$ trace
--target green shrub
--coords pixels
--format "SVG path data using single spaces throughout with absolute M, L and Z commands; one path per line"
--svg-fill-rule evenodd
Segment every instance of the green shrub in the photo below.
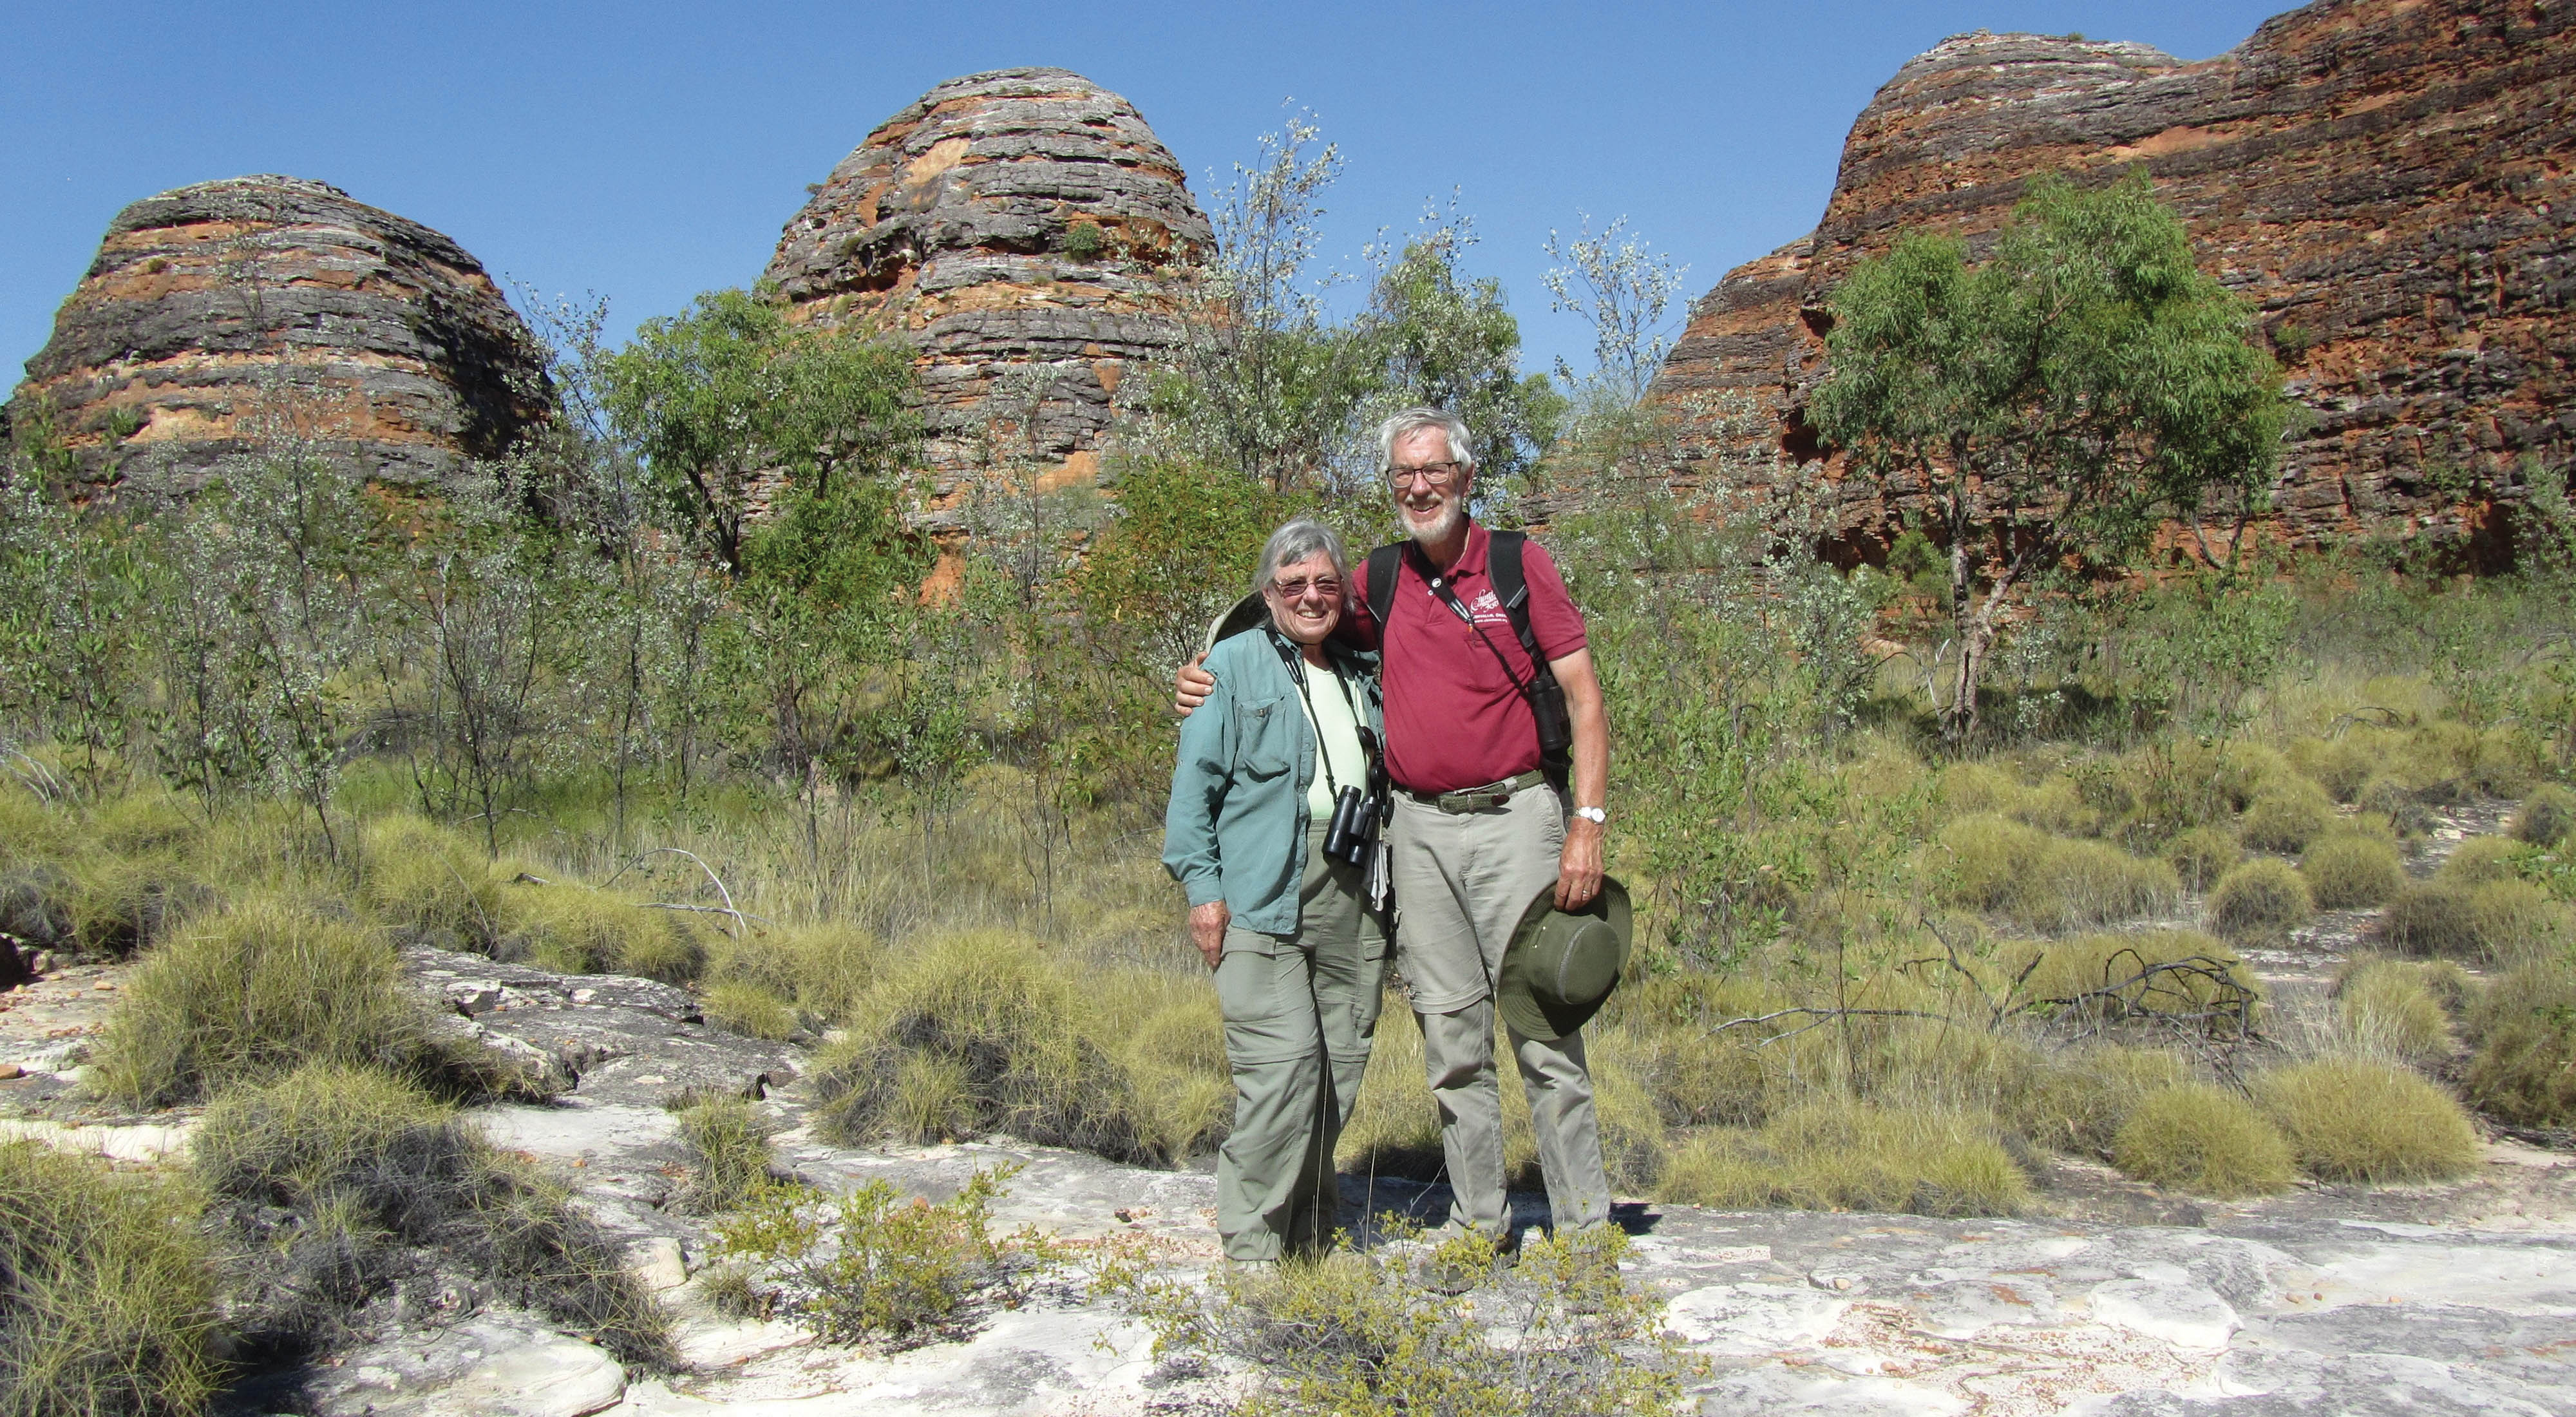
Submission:
M 2397 835 L 2404 839 L 2415 839 L 2427 835 L 2435 825 L 2433 814 L 2416 793 L 2393 777 L 2375 777 L 2365 784 L 2356 800 L 2363 811 L 2381 815 L 2388 819 Z
M 2010 1101 L 2009 1120 L 2034 1143 L 2061 1151 L 2094 1154 L 2107 1153 L 2121 1125 L 2144 1097 L 2185 1083 L 2188 1073 L 2180 1057 L 2161 1049 L 2095 1044 L 2047 1057 L 2042 1065 L 2023 1073 Z
M 2282 1068 L 2260 1077 L 2255 1088 L 2259 1102 L 2285 1134 L 2300 1169 L 2322 1180 L 2371 1184 L 2443 1179 L 2471 1170 L 2478 1160 L 2477 1134 L 2455 1101 L 2417 1074 L 2400 1067 L 2358 1059 L 2329 1058 Z
M 2315 905 L 2327 909 L 2360 909 L 2378 906 L 2402 889 L 2406 881 L 2398 853 L 2392 845 L 2370 836 L 2338 834 L 2326 837 L 2310 849 L 2298 868 L 2308 885 Z
M 2464 1092 L 2475 1106 L 2504 1120 L 2522 1125 L 2562 1127 L 2576 1124 L 2576 964 L 2561 958 L 2528 963 L 2491 983 L 2469 1017 L 2468 1032 L 2478 1046 L 2464 1080 Z
M 1003 932 L 976 932 L 939 939 L 888 969 L 860 1007 L 844 1039 L 818 1058 L 815 1076 L 826 1128 L 837 1138 L 857 1145 L 889 1133 L 922 1142 L 995 1131 L 1043 1144 L 1069 1146 L 1121 1160 L 1163 1161 L 1140 1117 L 1132 1083 L 1096 1036 L 1099 980 L 1075 981 L 1031 939 Z
M 2290 855 L 2301 852 L 2336 820 L 2333 805 L 2322 790 L 2304 779 L 2273 779 L 2264 783 L 2245 813 L 2239 828 L 2243 842 L 2252 849 Z
M 2563 786 L 2551 784 L 2540 788 L 2527 798 L 2513 819 L 2509 828 L 2512 835 L 2521 841 L 2544 846 L 2556 846 L 2566 841 L 2571 830 L 2576 830 L 2576 793 Z
M 2314 915 L 2314 907 L 2306 882 L 2287 863 L 2273 858 L 2258 858 L 2238 866 L 2222 877 L 2209 895 L 2206 911 L 2211 928 L 2231 941 L 2279 941 Z
M 2348 968 L 2337 984 L 2334 996 L 2338 1020 L 2346 1035 L 2364 1049 L 2416 1063 L 2434 1062 L 2448 1055 L 2452 1046 L 2448 1013 L 2425 964 L 2411 961 L 2380 960 L 2360 962 Z
M 211 1254 L 196 1223 L 196 1205 L 180 1186 L 152 1177 L 114 1174 L 102 1163 L 56 1153 L 37 1141 L 0 1141 L 0 1417 L 114 1417 L 202 1412 L 222 1378 Z
M 1694 1137 L 1669 1159 L 1656 1194 L 1665 1201 L 1724 1209 L 1772 1207 L 1903 1212 L 1932 1215 L 2014 1214 L 2029 1203 L 2028 1181 L 2001 1144 L 1993 1118 L 1933 1107 L 1890 1107 L 1826 1098 L 1785 1109 L 1755 1133 L 1724 1129 Z
M 967 1300 L 988 1293 L 1014 1308 L 1025 1298 L 1024 1277 L 1058 1258 L 1052 1244 L 1031 1228 L 998 1237 L 990 1229 L 990 1206 L 1017 1167 L 976 1172 L 957 1196 L 941 1202 L 906 1201 L 885 1180 L 872 1181 L 834 1199 L 804 1186 L 768 1186 L 751 1193 L 746 1207 L 714 1225 L 713 1255 L 743 1266 L 755 1289 L 764 1283 L 776 1286 L 760 1296 L 768 1311 L 783 1314 L 827 1342 L 846 1343 L 880 1337 L 903 1347 L 953 1335 Z
M 189 1101 L 239 1082 L 269 1078 L 312 1062 L 374 1066 L 455 1095 L 486 1090 L 501 1080 L 479 1070 L 479 1054 L 435 1035 L 421 999 L 403 978 L 393 949 L 353 925 L 326 918 L 301 903 L 274 896 L 254 896 L 184 926 L 136 967 L 92 1060 L 90 1083 L 106 1095 L 137 1106 L 158 1107 Z
M 2126 1175 L 2152 1183 L 2224 1198 L 2287 1189 L 2295 1177 L 2289 1145 L 2275 1128 L 2252 1104 L 2234 1092 L 2192 1082 L 2143 1097 L 2114 1137 L 2113 1162 Z
M 2243 850 L 2234 832 L 2223 826 L 2194 827 L 2174 837 L 2165 849 L 2164 858 L 2174 869 L 2183 885 L 2194 892 L 2205 892 L 2227 871 L 2243 860 Z
M 683 1199 L 689 1208 L 704 1213 L 722 1212 L 747 1204 L 770 1180 L 770 1131 L 749 1101 L 734 1097 L 700 1099 L 678 1110 L 676 1120 L 688 1156 L 689 1178 Z
M 292 1354 L 328 1345 L 350 1314 L 402 1275 L 425 1263 L 455 1263 L 632 1363 L 655 1365 L 668 1360 L 666 1320 L 623 1263 L 622 1246 L 572 1205 L 563 1190 L 496 1152 L 467 1120 L 401 1081 L 361 1068 L 315 1063 L 272 1082 L 230 1088 L 211 1105 L 191 1147 L 192 1166 L 201 1185 L 230 1208 L 225 1223 L 247 1259 L 234 1313 L 254 1346 Z

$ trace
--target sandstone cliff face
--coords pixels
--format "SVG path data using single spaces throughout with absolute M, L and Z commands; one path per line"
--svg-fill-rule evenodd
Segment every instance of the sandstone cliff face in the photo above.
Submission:
M 2141 164 L 2191 229 L 2203 266 L 2249 300 L 2312 421 L 2284 451 L 2270 534 L 2309 547 L 2370 530 L 2455 538 L 2472 563 L 2498 565 L 2526 459 L 2564 468 L 2576 453 L 2576 409 L 2568 408 L 2576 338 L 2576 6 L 2493 0 L 2323 0 L 2272 19 L 2234 52 L 2188 65 L 2140 45 L 1983 33 L 1951 38 L 1907 64 L 1854 123 L 1829 208 L 1815 233 L 1734 270 L 1698 304 L 1653 393 L 1696 425 L 1687 452 L 1701 476 L 1756 479 L 1768 444 L 1799 460 L 1820 455 L 1799 411 L 1825 369 L 1826 294 L 1846 272 L 1911 229 L 1993 232 L 2032 175 L 2058 168 L 2094 183 Z M 1901 511 L 1852 493 L 1843 503 L 1840 557 L 1872 555 Z M 1729 422 L 1716 411 L 1749 405 L 1767 417 Z
M 324 184 L 271 174 L 197 184 L 138 201 L 117 214 L 87 274 L 58 312 L 53 338 L 32 360 L 8 411 L 13 424 L 48 417 L 90 475 L 188 489 L 220 460 L 270 438 L 289 436 L 357 462 L 370 476 L 393 483 L 432 483 L 464 457 L 496 456 L 545 405 L 540 358 L 529 332 L 476 260 L 443 234 L 359 202 Z
M 838 166 L 786 228 L 768 271 L 802 322 L 888 329 L 919 350 L 931 479 L 924 491 L 934 509 L 954 499 L 959 479 L 988 466 L 993 442 L 1010 463 L 1039 462 L 1051 482 L 1089 477 L 1122 373 L 1168 350 L 1178 336 L 1181 283 L 1212 248 L 1211 228 L 1186 189 L 1179 166 L 1128 101 L 1063 68 L 1024 68 L 984 73 L 944 82 L 880 126 Z

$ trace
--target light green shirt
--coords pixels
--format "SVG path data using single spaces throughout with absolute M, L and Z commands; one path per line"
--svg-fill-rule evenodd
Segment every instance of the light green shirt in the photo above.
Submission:
M 1356 686 L 1340 683 L 1332 670 L 1313 666 L 1301 657 L 1297 664 L 1305 679 L 1303 699 L 1312 707 L 1307 717 L 1316 737 L 1320 758 L 1307 794 L 1309 813 L 1314 820 L 1329 821 L 1334 808 L 1335 786 L 1365 788 L 1367 767 L 1354 713 Z

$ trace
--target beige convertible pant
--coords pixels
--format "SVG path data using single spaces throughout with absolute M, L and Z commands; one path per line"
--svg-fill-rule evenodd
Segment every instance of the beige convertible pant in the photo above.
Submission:
M 1450 1223 L 1500 1235 L 1508 1231 L 1500 1093 L 1495 1070 L 1493 985 L 1514 927 L 1538 892 L 1558 879 L 1564 834 L 1563 803 L 1545 784 L 1522 789 L 1500 807 L 1451 814 L 1398 793 L 1390 826 L 1398 959 L 1423 1034 L 1426 1078 L 1441 1115 L 1443 1145 L 1453 1197 Z M 1551 1042 L 1525 1038 L 1511 1030 L 1510 1040 L 1531 1108 L 1554 1227 L 1571 1230 L 1608 1219 L 1609 1196 L 1590 1079 L 1580 1032 Z
M 1311 825 L 1300 897 L 1300 930 L 1284 938 L 1229 925 L 1216 978 L 1230 1066 L 1237 1093 L 1234 1128 L 1219 1150 L 1216 1220 L 1228 1259 L 1255 1262 L 1319 1249 L 1329 1242 L 1338 1223 L 1339 1193 L 1333 1159 L 1343 1121 L 1355 1103 L 1367 1064 L 1381 1005 L 1387 949 L 1378 920 L 1363 908 L 1360 870 L 1330 862 L 1321 853 L 1325 824 Z

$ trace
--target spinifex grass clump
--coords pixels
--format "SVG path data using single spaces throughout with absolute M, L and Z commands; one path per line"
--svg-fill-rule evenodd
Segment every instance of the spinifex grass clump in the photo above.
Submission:
M 2410 961 L 2378 960 L 2358 964 L 2347 971 L 2335 987 L 2336 1020 L 2354 1046 L 2371 1053 L 2413 1063 L 2430 1063 L 2447 1056 L 2451 1049 L 2450 1020 L 2425 964 Z
M 1136 1251 L 1112 1258 L 1094 1289 L 1132 1314 L 1155 1335 L 1155 1355 L 1241 1374 L 1251 1388 L 1248 1411 L 1295 1417 L 1406 1413 L 1485 1417 L 1621 1417 L 1672 1411 L 1698 1366 L 1658 1324 L 1664 1300 L 1619 1271 L 1631 1243 L 1622 1232 L 1605 1227 L 1582 1233 L 1529 1236 L 1515 1262 L 1501 1265 L 1493 1241 L 1471 1233 L 1428 1248 L 1396 1231 L 1397 1243 L 1362 1254 L 1343 1251 L 1260 1270 L 1224 1268 L 1203 1285 L 1157 1276 Z
M 2563 786 L 2551 784 L 2537 789 L 2525 801 L 2511 822 L 2509 830 L 2519 840 L 2541 846 L 2554 846 L 2563 843 L 2576 828 L 2576 793 Z
M 624 1265 L 619 1244 L 571 1205 L 564 1191 L 496 1152 L 465 1119 L 403 1082 L 360 1068 L 315 1064 L 269 1084 L 233 1088 L 212 1104 L 191 1148 L 198 1181 L 227 1207 L 224 1222 L 246 1255 L 237 1318 L 254 1346 L 288 1354 L 328 1345 L 349 1316 L 404 1274 L 431 1264 L 456 1264 L 631 1362 L 660 1363 L 668 1358 L 666 1320 Z
M 2106 1155 L 2120 1128 L 2143 1099 L 2186 1082 L 2189 1071 L 2180 1057 L 2160 1049 L 2099 1043 L 2040 1058 L 2038 1065 L 2020 1072 L 2008 1100 L 2009 1120 L 2035 1143 L 2060 1151 Z
M 151 1417 L 199 1413 L 222 1379 L 211 1254 L 196 1221 L 196 1201 L 177 1184 L 149 1177 L 114 1174 L 102 1163 L 55 1153 L 39 1142 L 0 1142 L 0 1417 Z
M 2310 919 L 2315 909 L 2306 883 L 2287 863 L 2271 858 L 2258 858 L 2236 867 L 2220 879 L 2206 903 L 2209 926 L 2230 940 L 2245 943 L 2268 943 L 2286 938 L 2290 931 Z
M 689 1176 L 682 1199 L 689 1208 L 707 1214 L 745 1205 L 771 1180 L 769 1129 L 749 1102 L 736 1096 L 698 1100 L 679 1109 L 675 1120 L 688 1155 Z
M 843 1139 L 859 1143 L 889 1134 L 925 1142 L 996 1131 L 1044 1144 L 1078 1147 L 1117 1159 L 1156 1162 L 1165 1158 L 1143 1121 L 1131 1081 L 1099 1037 L 1098 992 L 1072 979 L 1028 937 L 1000 932 L 976 932 L 936 940 L 887 971 L 860 1007 L 846 1038 L 819 1058 L 816 1076 L 827 1128 Z
M 2217 826 L 2203 826 L 2184 831 L 2173 838 L 2164 849 L 2163 857 L 2175 870 L 2187 889 L 2205 892 L 2222 876 L 2243 859 L 2243 849 L 2233 829 Z
M 608 893 L 569 883 L 514 884 L 499 897 L 499 915 L 504 933 L 491 946 L 497 956 L 527 959 L 544 969 L 571 974 L 619 973 L 681 984 L 697 978 L 703 967 L 706 947 L 695 923 L 685 913 L 653 910 Z
M 1997 912 L 2041 929 L 2062 929 L 2111 923 L 2152 913 L 2172 903 L 2181 888 L 2173 869 L 2162 862 L 2138 858 L 2100 841 L 2055 838 L 2023 824 L 1989 816 L 1960 817 L 1944 830 L 1929 866 L 1947 876 L 1945 892 L 1949 902 L 1973 910 Z
M 1703 1132 L 1675 1150 L 1657 1193 L 1665 1200 L 1724 1209 L 1787 1207 L 1948 1215 L 2012 1215 L 2028 1203 L 2028 1182 L 2000 1142 L 1996 1124 L 1987 1116 L 1923 1105 L 1889 1106 L 1827 1098 L 1786 1109 L 1755 1132 L 1729 1129 Z
M 2451 1097 L 2409 1070 L 2367 1060 L 2331 1058 L 2290 1066 L 2264 1075 L 2255 1086 L 2260 1107 L 2281 1127 L 2300 1169 L 2322 1180 L 2367 1183 L 2404 1182 L 2446 1178 L 2466 1172 L 2477 1163 L 2477 1135 Z
M 748 1197 L 745 1207 L 715 1224 L 713 1254 L 737 1268 L 760 1309 L 792 1319 L 826 1342 L 848 1343 L 874 1339 L 904 1348 L 958 1334 L 985 1300 L 1018 1306 L 1028 1276 L 1059 1258 L 1051 1242 L 1031 1228 L 996 1236 L 991 1227 L 990 1208 L 1017 1167 L 976 1172 L 957 1196 L 945 1201 L 907 1200 L 885 1181 L 872 1181 L 838 1197 L 795 1185 L 761 1186 Z
M 2464 1089 L 2471 1103 L 2504 1120 L 2525 1125 L 2561 1127 L 2576 1124 L 2576 966 L 2563 957 L 2527 964 L 2494 981 L 2471 1012 L 2467 1030 L 2478 1049 L 2465 1078 Z
M 880 969 L 883 947 L 873 935 L 844 922 L 775 926 L 709 937 L 706 988 L 710 1017 L 754 1036 L 784 1038 L 798 1026 L 847 1022 Z
M 106 1095 L 137 1106 L 158 1107 L 193 1100 L 236 1082 L 266 1079 L 311 1062 L 372 1066 L 454 1095 L 491 1090 L 505 1083 L 468 1048 L 435 1035 L 420 997 L 404 980 L 392 948 L 354 924 L 326 917 L 298 900 L 257 894 L 189 923 L 135 969 L 93 1061 L 92 1083 Z
M 2223 1198 L 2273 1192 L 2287 1188 L 2295 1180 L 2292 1151 L 2277 1129 L 2250 1103 L 2236 1093 L 2206 1084 L 2189 1083 L 2149 1095 L 2140 1101 L 2113 1138 L 2113 1160 L 2122 1172 L 2140 1180 Z
M 2204 933 L 2181 930 L 2154 930 L 2120 934 L 2097 934 L 2046 942 L 2009 942 L 1998 949 L 1997 962 L 2006 978 L 2020 981 L 2014 995 L 2045 1018 L 2118 1019 L 2153 1015 L 2175 1020 L 2201 1016 L 2213 1023 L 2228 1018 L 2237 1029 L 2251 1022 L 2257 994 L 2253 979 L 2233 951 Z
M 2299 865 L 2317 907 L 2328 909 L 2364 909 L 2378 906 L 2402 889 L 2406 881 L 2398 852 L 2392 844 L 2370 835 L 2339 834 L 2326 837 L 2310 849 Z
M 2239 828 L 2245 845 L 2259 851 L 2297 854 L 2328 829 L 2335 817 L 2332 801 L 2314 784 L 2302 778 L 2276 778 L 2266 782 L 2247 809 Z

